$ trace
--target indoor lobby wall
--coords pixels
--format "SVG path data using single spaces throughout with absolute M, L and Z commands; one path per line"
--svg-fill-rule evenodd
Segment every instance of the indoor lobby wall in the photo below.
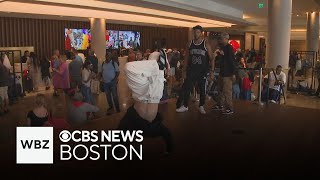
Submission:
M 306 41 L 304 40 L 291 40 L 290 43 L 290 50 L 293 51 L 305 51 L 306 49 Z
M 305 51 L 306 49 L 306 40 L 291 40 L 290 43 L 290 50 L 293 51 Z M 319 42 L 319 48 L 320 46 L 320 40 Z
M 54 49 L 64 50 L 64 28 L 90 28 L 90 22 L 58 20 L 36 19 L 22 18 L 4 17 L 0 17 L 0 47 L 16 47 L 33 46 L 39 57 L 50 57 Z M 141 45 L 140 49 L 144 50 L 149 48 L 152 49 L 154 44 L 154 40 L 157 40 L 161 38 L 166 38 L 168 48 L 184 48 L 188 40 L 188 28 L 168 28 L 160 27 L 138 26 L 132 25 L 110 24 L 107 23 L 106 28 L 112 30 L 132 30 L 141 32 Z
M 245 33 L 245 47 L 246 51 L 247 49 L 251 50 L 252 48 L 256 49 L 254 50 L 259 50 L 260 42 L 260 36 L 259 38 L 258 34 L 250 33 Z M 254 47 L 253 47 L 252 46 L 252 36 L 254 36 Z

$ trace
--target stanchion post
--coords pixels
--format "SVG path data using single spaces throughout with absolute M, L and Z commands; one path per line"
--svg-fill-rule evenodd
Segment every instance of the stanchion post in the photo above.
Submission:
M 268 70 L 268 82 L 267 87 L 268 85 L 267 90 L 267 98 L 266 103 L 268 106 L 269 102 L 269 97 L 270 91 L 269 90 L 270 78 L 270 74 L 271 70 L 269 68 Z
M 258 102 L 260 106 L 262 103 L 262 99 L 261 95 L 262 91 L 262 86 L 263 76 L 262 78 L 263 74 L 262 71 L 262 67 L 260 67 L 259 72 L 259 79 L 258 94 L 259 92 L 258 96 L 259 100 L 258 98 L 259 101 Z

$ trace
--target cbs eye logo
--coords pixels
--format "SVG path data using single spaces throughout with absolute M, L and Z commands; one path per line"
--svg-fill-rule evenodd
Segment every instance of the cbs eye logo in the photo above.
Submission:
M 71 133 L 69 132 L 70 131 L 64 130 L 60 132 L 59 137 L 62 142 L 66 142 L 65 143 L 70 141 L 71 137 Z

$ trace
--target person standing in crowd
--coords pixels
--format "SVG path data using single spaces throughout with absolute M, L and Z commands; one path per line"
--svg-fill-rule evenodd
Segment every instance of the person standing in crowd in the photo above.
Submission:
M 81 62 L 75 59 L 75 55 L 72 53 L 68 53 L 68 57 L 67 58 L 71 60 L 71 61 L 68 66 L 70 79 L 70 87 L 73 89 L 77 89 L 79 91 L 81 89 L 82 79 L 81 77 L 82 67 L 83 66 Z
M 210 62 L 211 64 L 211 70 L 213 74 L 214 68 L 214 59 L 212 50 L 208 42 L 202 37 L 203 29 L 200 25 L 193 27 L 194 39 L 186 45 L 188 50 L 185 54 L 184 67 L 186 74 L 186 79 L 183 85 L 183 90 L 180 94 L 176 106 L 177 106 L 176 111 L 180 113 L 188 111 L 188 106 L 190 93 L 196 82 L 197 82 L 200 89 L 200 97 L 199 110 L 201 114 L 206 114 L 204 107 L 206 95 L 205 96 L 205 91 L 206 79 L 209 72 L 210 74 Z
M 164 83 L 165 80 L 164 75 L 164 69 L 160 68 L 156 60 L 151 60 L 147 61 L 140 61 L 130 62 L 125 65 L 125 72 L 128 86 L 132 91 L 132 97 L 134 100 L 134 104 L 129 108 L 124 116 L 120 121 L 117 129 L 125 131 L 142 130 L 144 138 L 151 137 L 153 138 L 158 137 L 162 137 L 166 143 L 165 154 L 167 155 L 173 152 L 174 148 L 172 135 L 168 128 L 162 123 L 163 119 L 161 115 L 158 111 L 159 102 L 162 96 Z
M 144 59 L 147 60 L 148 60 L 150 53 L 151 55 L 151 50 L 149 49 L 147 49 L 144 54 Z
M 61 89 L 65 91 L 65 92 L 70 88 L 69 73 L 68 69 L 68 65 L 66 61 L 67 59 L 66 55 L 61 55 L 60 57 L 61 63 L 60 61 L 60 66 L 57 68 L 59 69 L 53 68 L 54 73 L 55 71 L 55 76 L 53 78 L 54 87 L 58 89 Z
M 33 84 L 33 88 L 37 93 L 39 85 L 41 77 L 40 61 L 39 60 L 34 52 L 31 52 L 30 55 L 29 61 L 27 61 L 28 68 L 30 73 Z
M 254 48 L 252 48 L 250 52 L 249 50 L 247 65 L 248 64 L 250 68 L 254 68 L 255 67 L 257 54 Z
M 51 60 L 51 66 L 52 70 L 55 69 L 59 69 L 59 67 L 61 63 L 60 58 L 60 54 L 59 50 L 54 50 L 54 52 L 53 57 L 52 55 L 50 62 Z M 57 93 L 58 88 L 56 87 L 54 86 L 60 82 L 56 82 L 55 83 L 56 79 L 60 79 L 55 77 L 57 75 L 53 70 L 52 74 L 52 78 L 54 89 L 53 97 L 54 96 L 58 96 L 58 91 Z
M 178 79 L 176 77 L 176 72 L 178 67 L 178 63 L 180 59 L 180 53 L 178 51 L 174 51 L 173 54 L 173 55 L 170 62 L 170 71 L 171 71 L 170 73 L 174 79 Z
M 170 69 L 169 58 L 168 60 L 166 45 L 166 40 L 164 37 L 161 41 L 161 48 L 159 48 L 159 53 L 160 53 L 158 61 L 157 60 L 160 69 L 164 69 L 164 73 L 165 73 L 164 77 L 166 78 L 168 76 L 168 72 Z M 160 101 L 161 104 L 167 103 L 169 99 L 168 90 L 167 85 L 168 87 L 168 83 L 166 80 L 164 83 L 163 94 L 163 96 Z M 173 51 L 171 50 L 167 51 L 169 52 Z
M 8 106 L 9 104 L 8 89 L 9 81 L 8 83 L 9 77 L 9 70 L 5 67 L 3 63 L 4 61 L 4 54 L 1 55 L 0 64 L 0 106 L 0 115 L 1 115 L 5 114 L 9 112 Z
M 74 54 L 75 58 L 75 60 L 81 63 L 81 67 L 82 66 L 84 61 L 81 56 L 80 56 L 78 52 L 75 48 L 71 48 L 71 52 Z
M 249 74 L 247 73 L 245 73 L 243 78 L 242 80 L 242 84 L 243 98 L 244 100 L 249 101 L 251 100 L 251 95 L 252 83 L 250 79 L 249 78 Z
M 148 56 L 148 60 L 154 60 L 158 61 L 160 56 L 160 53 L 158 48 L 157 48 Z
M 289 84 L 292 89 L 293 87 L 293 85 L 295 80 L 295 76 L 297 72 L 296 67 L 297 62 L 298 60 L 298 56 L 296 52 L 290 52 L 289 61 L 289 71 L 288 75 L 289 73 L 290 84 Z
M 282 66 L 280 65 L 278 65 L 275 72 L 270 72 L 269 77 L 269 82 L 268 86 L 269 90 L 269 98 L 271 103 L 277 103 L 280 99 L 281 91 L 282 91 L 287 79 L 286 80 L 286 75 L 283 71 L 282 73 Z M 265 97 L 267 97 L 267 89 L 263 91 L 262 95 L 262 99 L 265 101 L 269 100 Z M 267 79 L 268 78 L 268 74 L 264 77 Z
M 236 78 L 232 85 L 232 95 L 233 99 L 239 100 L 240 98 L 241 91 L 240 88 L 240 79 L 241 78 L 237 77 Z
M 30 54 L 28 50 L 27 49 L 24 53 L 24 54 L 21 58 L 21 60 L 20 58 L 21 63 L 26 63 L 28 60 L 30 56 Z
M 143 61 L 144 59 L 142 55 L 142 52 L 138 50 L 137 52 L 136 50 L 136 61 Z
M 107 100 L 109 107 L 107 110 L 107 115 L 109 115 L 111 111 L 112 110 L 113 110 L 115 104 L 115 106 L 116 112 L 120 112 L 119 100 L 118 93 L 118 87 L 117 89 L 118 83 L 118 78 L 120 73 L 119 69 L 118 64 L 113 62 L 111 53 L 107 53 L 105 62 L 103 62 L 102 67 L 102 76 L 104 89 L 106 94 Z M 114 106 L 113 104 L 114 102 Z
M 229 34 L 227 33 L 222 33 L 221 36 L 221 48 L 219 52 L 219 53 L 222 57 L 220 64 L 220 71 L 218 83 L 219 84 L 220 92 L 218 103 L 214 108 L 214 110 L 221 111 L 223 112 L 221 113 L 227 115 L 235 113 L 234 112 L 232 98 L 232 85 L 236 78 L 235 74 L 236 74 L 235 58 L 233 48 L 228 42 L 229 40 Z
M 243 84 L 243 77 L 244 79 L 245 75 L 249 75 L 248 74 L 245 69 L 247 68 L 247 66 L 244 58 L 241 58 L 240 62 L 239 63 L 238 69 L 237 76 L 239 79 L 239 80 L 241 99 L 244 97 Z
M 45 124 L 49 119 L 49 112 L 47 108 L 47 105 L 45 97 L 43 94 L 37 94 L 36 98 L 35 99 L 35 108 L 27 113 L 27 122 L 28 126 L 36 127 L 40 127 L 45 125 Z
M 128 62 L 131 62 L 136 61 L 136 56 L 134 50 L 130 48 L 129 51 L 128 58 Z
M 78 52 L 78 56 L 82 57 L 81 58 L 82 63 L 83 65 L 86 59 L 85 55 L 83 54 L 85 53 Z
M 244 56 L 240 48 L 238 49 L 237 50 L 237 51 L 235 55 L 236 59 L 236 62 L 239 63 L 240 63 L 241 58 L 245 57 Z
M 90 118 L 89 114 L 92 113 L 98 112 L 99 110 L 99 108 L 98 107 L 85 102 L 83 102 L 83 97 L 81 93 L 75 93 L 72 97 L 72 103 L 71 103 L 68 115 L 68 122 L 73 125 L 78 125 L 86 123 Z
M 92 71 L 92 67 L 93 67 L 90 61 L 86 61 L 83 66 L 82 73 L 82 80 L 81 91 L 84 98 L 84 102 L 91 104 L 95 104 L 94 101 L 93 96 L 91 90 L 91 82 L 95 75 L 94 74 Z
M 98 66 L 99 62 L 98 64 L 98 59 L 95 55 L 95 54 L 94 50 L 90 49 L 89 48 L 88 56 L 86 60 L 87 61 L 89 61 L 92 65 L 92 71 L 96 74 L 98 74 Z
M 41 69 L 42 79 L 44 81 L 46 88 L 46 90 L 49 90 L 50 88 L 50 76 L 51 78 L 50 71 L 50 63 L 48 59 L 47 58 L 43 58 L 40 64 L 41 65 Z
M 112 50 L 111 54 L 112 52 L 112 58 L 113 62 L 117 63 L 119 67 L 120 65 L 118 54 L 118 51 L 116 50 Z

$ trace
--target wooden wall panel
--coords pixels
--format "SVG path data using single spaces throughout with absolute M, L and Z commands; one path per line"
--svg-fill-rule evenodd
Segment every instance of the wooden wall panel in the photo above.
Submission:
M 38 54 L 40 58 L 46 57 L 50 57 L 54 49 L 58 49 L 64 52 L 64 28 L 90 28 L 90 22 L 73 21 L 57 20 L 35 19 L 22 18 L 4 17 L 0 17 L 0 47 L 14 47 L 33 46 L 36 54 Z M 166 38 L 168 48 L 184 48 L 188 38 L 188 28 L 167 28 L 159 27 L 137 26 L 131 25 L 111 24 L 107 23 L 106 25 L 107 29 L 114 30 L 129 30 L 141 32 L 141 50 L 149 49 L 153 48 L 154 39 Z

